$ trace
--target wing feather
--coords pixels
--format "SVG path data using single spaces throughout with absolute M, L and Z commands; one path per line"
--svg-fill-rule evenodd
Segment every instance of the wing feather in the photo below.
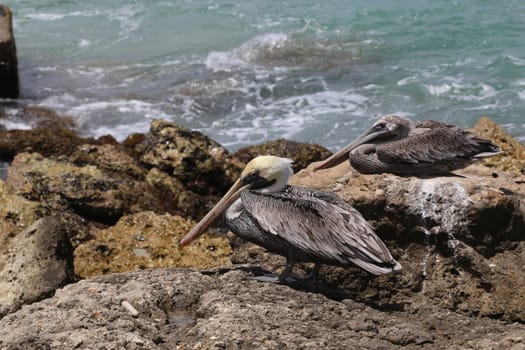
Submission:
M 488 140 L 477 136 L 466 130 L 444 123 L 430 120 L 419 123 L 406 138 L 378 145 L 376 149 L 378 159 L 383 162 L 388 163 L 407 163 L 411 164 L 422 163 L 433 163 L 448 162 L 456 160 L 469 160 L 476 157 L 492 155 L 499 153 L 500 151 L 499 147 Z
M 384 273 L 385 265 L 390 265 L 387 270 L 391 271 L 397 264 L 382 241 L 375 233 L 360 213 L 336 195 L 294 186 L 287 186 L 283 192 L 273 193 L 263 193 L 256 191 L 246 191 L 241 197 L 245 208 L 257 221 L 264 230 L 280 237 L 307 254 L 321 257 L 327 260 L 334 260 L 344 264 L 352 262 L 373 273 Z

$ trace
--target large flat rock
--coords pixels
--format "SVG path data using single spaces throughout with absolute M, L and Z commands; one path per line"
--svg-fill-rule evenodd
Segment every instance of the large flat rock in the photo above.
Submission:
M 423 305 L 414 306 L 409 312 L 382 311 L 348 299 L 332 300 L 322 295 L 284 286 L 250 280 L 247 272 L 233 270 L 215 274 L 203 274 L 186 270 L 159 269 L 109 275 L 81 281 L 58 290 L 54 297 L 24 307 L 0 320 L 0 348 L 5 349 L 39 348 L 102 349 L 351 349 L 521 349 L 525 338 L 525 326 L 521 324 L 508 324 L 488 318 L 471 318 Z

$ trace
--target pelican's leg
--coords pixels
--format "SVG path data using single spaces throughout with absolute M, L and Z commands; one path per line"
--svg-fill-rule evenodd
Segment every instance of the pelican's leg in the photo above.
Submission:
M 310 273 L 303 277 L 292 274 L 295 263 L 295 259 L 290 257 L 287 260 L 285 267 L 279 276 L 277 276 L 270 274 L 265 274 L 260 276 L 250 277 L 251 279 L 263 282 L 278 283 L 284 284 L 287 283 L 295 283 L 307 280 L 313 279 L 317 276 L 319 271 L 321 267 L 321 263 L 315 263 L 314 267 Z
M 250 279 L 256 280 L 261 282 L 278 283 L 292 283 L 296 282 L 300 279 L 292 275 L 293 268 L 295 263 L 295 259 L 291 258 L 287 258 L 287 262 L 285 268 L 278 277 L 272 274 L 265 274 L 260 276 L 250 277 Z
M 304 278 L 305 279 L 312 279 L 316 278 L 319 272 L 322 265 L 321 263 L 315 263 L 315 264 L 311 272 L 307 274 Z
M 295 276 L 290 275 L 292 274 L 293 268 L 295 264 L 295 259 L 289 257 L 287 260 L 285 268 L 279 276 L 279 283 L 292 282 L 294 282 L 288 279 L 292 279 L 296 280 Z

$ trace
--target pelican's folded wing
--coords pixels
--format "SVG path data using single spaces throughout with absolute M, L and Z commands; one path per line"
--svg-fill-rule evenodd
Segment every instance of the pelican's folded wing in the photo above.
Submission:
M 418 124 L 408 137 L 395 141 L 384 144 L 378 145 L 376 149 L 378 159 L 383 162 L 388 163 L 408 163 L 412 164 L 425 162 L 430 163 L 443 163 L 458 160 L 468 160 L 481 157 L 490 156 L 501 152 L 498 146 L 492 143 L 491 141 L 475 135 L 468 131 L 461 129 L 449 124 L 433 121 L 426 121 Z
M 375 233 L 359 212 L 335 195 L 296 187 L 288 186 L 283 192 L 273 193 L 263 193 L 256 191 L 247 191 L 241 195 L 244 207 L 254 218 L 263 229 L 282 238 L 306 253 L 344 264 L 352 262 L 372 273 L 377 274 L 386 273 L 401 267 L 393 258 L 383 242 Z

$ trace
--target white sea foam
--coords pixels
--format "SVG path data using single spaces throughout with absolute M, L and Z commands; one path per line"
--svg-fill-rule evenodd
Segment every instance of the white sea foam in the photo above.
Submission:
M 96 77 L 100 78 L 104 76 L 106 74 L 106 70 L 102 68 L 98 67 L 92 67 L 78 66 L 73 69 L 74 68 L 69 68 L 65 70 L 73 77 L 84 76 Z
M 399 80 L 397 83 L 398 86 L 402 86 L 415 82 L 417 82 L 418 78 L 417 75 L 412 75 Z
M 523 58 L 521 58 L 510 55 L 506 54 L 508 55 L 504 55 L 504 58 L 506 58 L 510 60 L 514 65 L 521 66 L 525 66 L 525 59 Z
M 211 51 L 208 55 L 205 62 L 207 68 L 215 72 L 222 71 L 230 72 L 232 70 L 245 68 L 254 64 L 258 53 L 263 49 L 268 50 L 281 47 L 288 40 L 288 36 L 283 33 L 269 33 L 267 34 L 259 35 L 243 44 L 237 48 L 229 51 Z
M 113 11 L 109 11 L 108 17 L 110 20 L 118 22 L 120 27 L 120 32 L 121 38 L 119 41 L 126 38 L 136 30 L 140 27 L 141 21 L 141 17 L 139 16 L 145 9 L 141 6 L 134 4 L 132 5 L 125 5 Z
M 58 70 L 60 68 L 56 66 L 40 66 L 33 68 L 37 71 L 42 72 L 53 72 Z
M 24 17 L 34 20 L 47 21 L 53 21 L 57 20 L 62 19 L 67 16 L 66 14 L 48 13 L 31 13 L 33 14 L 28 14 Z
M 495 88 L 488 84 L 482 83 L 463 83 L 458 80 L 450 82 L 445 82 L 441 84 L 424 84 L 424 86 L 430 95 L 438 97 L 446 97 L 462 101 L 481 101 L 496 96 L 498 93 Z
M 8 130 L 20 129 L 21 130 L 28 130 L 32 128 L 31 124 L 26 123 L 19 120 L 2 119 L 1 121 L 0 119 L 0 125 L 2 125 Z
M 153 103 L 140 100 L 126 99 L 112 99 L 104 101 L 100 100 L 87 101 L 84 99 L 79 99 L 70 94 L 64 94 L 51 96 L 43 100 L 38 105 L 54 109 L 64 114 L 75 118 L 79 130 L 83 135 L 97 137 L 108 134 L 113 135 L 116 139 L 121 140 L 125 138 L 128 134 L 135 132 L 143 132 L 147 131 L 151 119 L 157 118 L 169 120 L 171 116 L 164 112 L 162 103 Z M 9 124 L 10 128 L 17 125 Z
M 469 111 L 480 111 L 495 110 L 501 108 L 502 106 L 496 101 L 497 102 L 486 104 L 478 105 L 471 107 L 466 107 L 462 108 L 462 110 Z
M 298 96 L 293 96 L 276 100 L 268 100 L 262 101 L 258 104 L 246 103 L 243 108 L 212 123 L 209 128 L 199 129 L 205 133 L 212 135 L 227 147 L 236 148 L 255 142 L 261 142 L 271 138 L 282 137 L 292 139 L 297 139 L 297 135 L 315 127 L 315 125 L 326 125 L 332 117 L 344 114 L 365 115 L 368 99 L 352 90 L 342 91 L 325 91 Z
M 79 105 L 71 108 L 67 111 L 71 114 L 79 116 L 84 116 L 84 115 L 103 110 L 114 110 L 123 113 L 137 113 L 148 119 L 159 118 L 169 119 L 169 116 L 156 108 L 154 104 L 139 100 L 134 100 L 115 99 L 108 101 L 97 101 L 85 103 Z
M 91 41 L 87 39 L 81 39 L 78 44 L 79 47 L 86 47 L 91 45 Z
M 149 128 L 150 122 L 146 120 L 134 122 L 133 123 L 121 124 L 113 126 L 101 126 L 95 127 L 91 130 L 89 135 L 94 137 L 98 137 L 106 135 L 111 135 L 116 139 L 120 141 L 124 140 L 128 136 L 133 133 L 143 133 L 150 129 Z

